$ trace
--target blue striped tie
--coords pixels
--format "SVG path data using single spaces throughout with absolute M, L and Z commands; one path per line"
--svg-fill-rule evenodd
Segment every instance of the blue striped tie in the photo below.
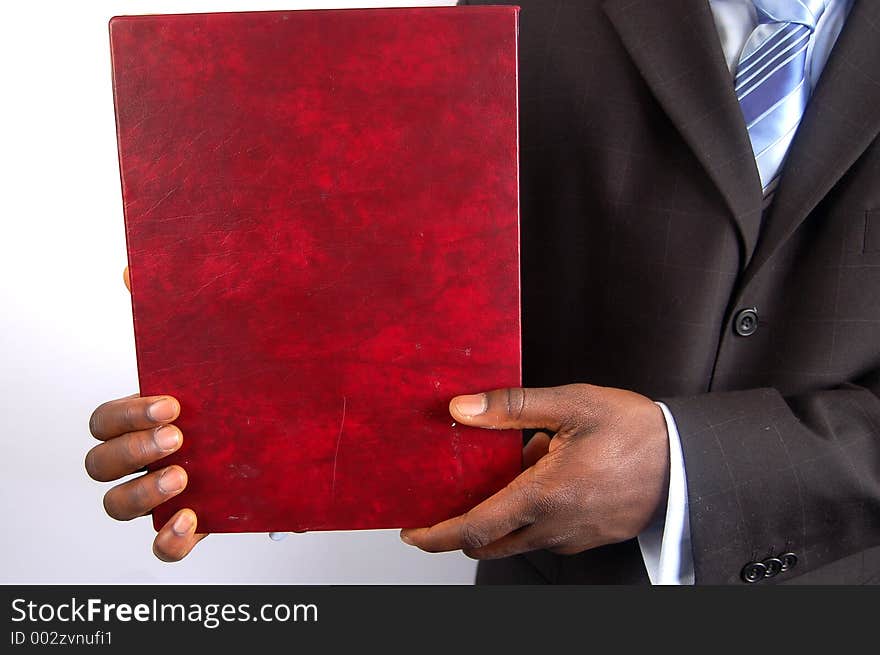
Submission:
M 743 112 L 765 195 L 771 195 L 776 185 L 781 167 L 805 110 L 810 93 L 810 82 L 805 77 L 807 48 L 818 21 L 825 8 L 825 0 L 754 0 L 759 23 L 750 36 L 740 57 L 735 80 L 735 90 Z

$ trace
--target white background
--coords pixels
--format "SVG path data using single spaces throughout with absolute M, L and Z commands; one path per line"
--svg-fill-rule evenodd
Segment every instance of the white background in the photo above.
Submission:
M 122 583 L 126 582 L 287 583 L 471 583 L 475 564 L 460 554 L 429 555 L 401 544 L 396 531 L 296 534 L 279 543 L 271 542 L 266 535 L 215 535 L 205 539 L 183 563 L 163 564 L 151 555 L 152 528 L 147 518 L 121 524 L 104 515 L 100 499 L 109 485 L 92 482 L 83 471 L 83 456 L 94 443 L 86 426 L 91 411 L 101 402 L 137 391 L 137 382 L 130 303 L 120 275 L 126 261 L 110 78 L 107 21 L 116 14 L 378 6 L 453 5 L 453 1 L 356 2 L 212 0 L 73 1 L 4 3 L 0 31 L 0 213 L 0 392 L 2 416 L 0 579 L 1 583 Z

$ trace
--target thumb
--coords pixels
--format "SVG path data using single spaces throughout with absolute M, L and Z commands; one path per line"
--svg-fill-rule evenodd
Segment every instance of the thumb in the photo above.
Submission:
M 125 266 L 123 273 L 123 280 L 125 285 L 129 292 L 131 291 L 130 277 L 129 266 Z
M 467 425 L 491 429 L 520 429 L 541 428 L 556 432 L 565 418 L 567 408 L 570 404 L 565 387 L 541 388 L 524 388 L 514 387 L 499 389 L 478 394 L 458 396 L 450 401 L 450 413 L 458 421 Z

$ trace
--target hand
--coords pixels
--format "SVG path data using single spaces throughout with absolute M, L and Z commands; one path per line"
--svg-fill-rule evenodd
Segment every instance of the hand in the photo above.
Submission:
M 666 500 L 669 470 L 668 436 L 662 410 L 648 398 L 629 391 L 580 384 L 551 388 L 503 389 L 475 395 L 454 397 L 449 406 L 454 420 L 471 426 L 493 429 L 544 429 L 556 433 L 552 439 L 546 432 L 538 432 L 526 445 L 523 455 L 525 470 L 508 486 L 463 515 L 427 528 L 401 530 L 401 539 L 431 553 L 462 549 L 466 555 L 478 559 L 493 559 L 544 548 L 559 554 L 573 554 L 596 547 L 633 538 L 645 529 Z
M 105 403 L 96 409 L 90 418 L 90 430 L 93 436 L 103 442 L 90 450 L 85 457 L 85 467 L 90 477 L 98 481 L 112 481 L 141 470 L 146 465 L 157 461 L 179 449 L 183 436 L 179 428 L 173 425 L 180 412 L 178 400 L 170 396 L 139 397 L 135 395 Z M 187 474 L 181 466 L 172 465 L 118 485 L 109 490 L 104 497 L 104 506 L 107 513 L 116 520 L 128 520 L 149 514 L 154 508 L 183 491 L 187 483 Z M 185 557 L 206 534 L 196 533 L 197 517 L 191 509 L 180 509 L 158 532 L 153 543 L 153 553 L 163 561 L 177 561 Z M 126 285 L 130 289 L 127 267 L 123 275 Z

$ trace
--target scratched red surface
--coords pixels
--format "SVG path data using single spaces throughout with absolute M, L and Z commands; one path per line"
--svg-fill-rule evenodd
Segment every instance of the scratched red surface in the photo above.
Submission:
M 114 91 L 141 394 L 174 393 L 181 401 L 182 450 L 158 464 L 179 463 L 190 473 L 188 490 L 153 513 L 157 529 L 181 506 L 197 511 L 200 532 L 360 529 L 427 525 L 463 512 L 506 484 L 520 470 L 520 433 L 485 431 L 454 425 L 446 407 L 453 395 L 520 383 L 516 45 L 516 9 L 475 7 L 238 13 L 114 18 L 110 25 Z

